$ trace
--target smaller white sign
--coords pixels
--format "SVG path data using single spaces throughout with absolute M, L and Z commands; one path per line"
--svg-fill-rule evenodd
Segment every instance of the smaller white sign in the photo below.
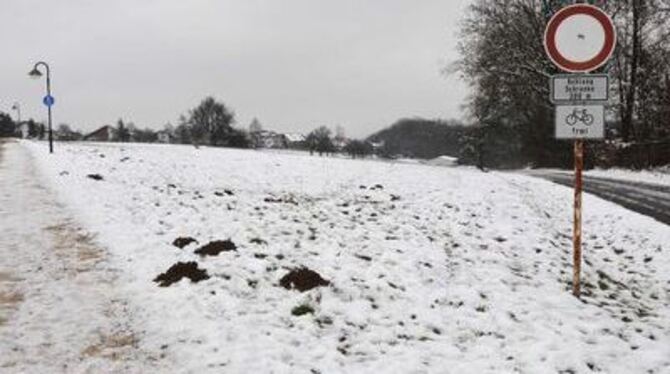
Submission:
M 605 110 L 603 105 L 567 105 L 556 107 L 556 139 L 603 139 L 605 134 Z
M 582 74 L 584 75 L 561 75 L 553 76 L 551 82 L 551 98 L 554 103 L 561 103 L 570 104 L 590 102 L 606 102 L 609 98 L 609 77 L 603 74 L 597 75 Z

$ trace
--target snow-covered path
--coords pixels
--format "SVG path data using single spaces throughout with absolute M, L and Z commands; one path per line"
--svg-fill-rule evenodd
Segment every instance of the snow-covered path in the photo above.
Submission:
M 106 251 L 96 244 L 95 237 L 80 227 L 43 184 L 28 151 L 16 142 L 0 142 L 0 373 L 74 373 L 145 372 L 159 362 L 159 358 L 138 349 L 138 336 L 131 321 L 132 309 L 115 289 L 116 271 L 108 264 Z

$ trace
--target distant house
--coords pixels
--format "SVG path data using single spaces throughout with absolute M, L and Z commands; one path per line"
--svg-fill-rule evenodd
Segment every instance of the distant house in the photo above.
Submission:
M 167 131 L 160 131 L 158 132 L 157 133 L 157 140 L 159 143 L 163 143 L 168 144 L 172 142 L 172 135 Z
M 438 166 L 442 166 L 449 167 L 458 166 L 458 158 L 444 155 L 446 156 L 441 156 L 431 160 L 427 162 L 429 165 Z
M 286 140 L 286 144 L 287 148 L 294 149 L 302 149 L 306 147 L 306 138 L 304 135 L 296 133 L 287 133 L 289 134 L 284 134 L 284 136 Z
M 107 142 L 115 140 L 115 133 L 114 129 L 110 126 L 106 125 L 83 137 L 83 139 L 87 141 L 94 141 Z
M 54 136 L 56 140 L 63 141 L 77 141 L 81 139 L 82 137 L 81 133 L 72 130 L 68 128 L 60 128 L 54 132 Z
M 350 140 L 344 137 L 335 137 L 333 140 L 333 144 L 336 150 L 340 151 L 344 149 L 350 141 Z
M 24 122 L 18 126 L 18 130 L 21 137 L 21 138 L 26 139 L 29 137 L 30 131 L 30 127 L 28 123 Z
M 274 132 L 275 131 L 262 130 L 250 134 L 251 141 L 254 148 L 264 148 L 281 149 L 287 147 L 287 143 L 285 135 Z
M 382 139 L 382 141 L 374 142 L 370 142 L 370 143 L 372 146 L 375 153 L 376 153 L 382 150 L 383 147 L 384 149 L 385 143 Z

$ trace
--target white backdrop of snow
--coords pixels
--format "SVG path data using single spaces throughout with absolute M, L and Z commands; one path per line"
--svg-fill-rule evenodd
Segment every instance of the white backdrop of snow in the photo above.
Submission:
M 600 370 L 607 373 L 670 372 L 670 229 L 660 223 L 591 196 L 585 198 L 584 282 L 586 294 L 581 301 L 570 295 L 571 263 L 571 190 L 530 177 L 426 166 L 325 158 L 302 155 L 164 145 L 58 144 L 55 156 L 49 156 L 43 143 L 24 142 L 38 160 L 41 169 L 62 201 L 73 210 L 82 224 L 110 251 L 121 274 L 122 293 L 134 303 L 142 329 L 139 345 L 149 350 L 161 349 L 178 365 L 178 372 L 357 373 L 537 373 L 564 372 L 584 373 Z M 186 280 L 169 288 L 158 288 L 151 280 L 177 261 L 197 261 L 213 278 L 195 285 Z M 291 267 L 308 266 L 332 282 L 332 286 L 303 293 L 278 288 L 278 281 Z M 231 238 L 239 246 L 238 252 L 202 259 L 192 253 L 195 245 L 180 251 L 170 243 L 182 235 L 194 236 L 202 245 L 211 240 Z M 315 315 L 292 317 L 291 309 L 306 302 L 315 308 Z M 298 205 L 263 202 L 268 196 L 294 198 Z M 233 189 L 235 196 L 216 196 L 223 189 Z M 105 177 L 97 182 L 85 176 L 95 173 Z M 264 239 L 268 245 L 251 244 L 253 238 Z M 379 183 L 384 189 L 369 189 Z

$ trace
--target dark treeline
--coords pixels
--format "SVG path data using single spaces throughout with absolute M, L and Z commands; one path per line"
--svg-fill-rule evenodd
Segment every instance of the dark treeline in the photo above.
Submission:
M 391 126 L 370 136 L 367 140 L 378 145 L 378 151 L 381 156 L 394 157 L 398 156 L 407 157 L 429 159 L 444 155 L 456 157 L 461 153 L 461 141 L 468 131 L 468 128 L 455 121 L 430 120 L 420 118 L 402 119 Z
M 312 154 L 327 155 L 340 152 L 355 158 L 371 156 L 374 150 L 371 144 L 366 141 L 349 139 L 344 136 L 344 130 L 337 126 L 335 135 L 326 125 L 318 127 L 305 136 L 298 134 L 282 134 L 271 131 L 265 131 L 257 119 L 253 120 L 248 131 L 234 127 L 236 114 L 228 106 L 212 97 L 207 97 L 195 107 L 180 117 L 177 126 L 166 124 L 162 129 L 157 131 L 150 128 L 141 128 L 132 122 L 119 119 L 115 125 L 106 125 L 88 134 L 84 134 L 71 128 L 69 124 L 60 124 L 54 130 L 54 139 L 60 141 L 78 141 L 82 140 L 95 141 L 129 142 L 148 143 L 169 143 L 241 148 L 288 148 L 308 151 Z M 46 139 L 45 125 L 31 120 L 16 124 L 9 114 L 0 112 L 0 137 L 21 137 L 33 139 Z
M 552 14 L 565 5 L 565 1 L 515 0 L 474 0 L 461 26 L 460 43 L 461 60 L 450 70 L 457 72 L 470 83 L 473 93 L 468 103 L 469 114 L 479 130 L 470 140 L 470 148 L 492 153 L 502 153 L 497 149 L 504 146 L 507 154 L 514 155 L 513 161 L 509 157 L 503 162 L 521 165 L 550 166 L 569 166 L 571 162 L 571 142 L 554 140 L 554 110 L 549 100 L 549 77 L 559 72 L 547 58 L 543 46 L 543 35 L 546 24 Z M 613 17 L 618 31 L 618 44 L 612 59 L 599 73 L 608 73 L 611 78 L 611 100 L 608 110 L 608 140 L 604 142 L 592 142 L 588 143 L 590 163 L 605 166 L 618 165 L 640 167 L 670 163 L 670 152 L 661 151 L 670 148 L 670 0 L 632 0 L 624 1 L 596 2 Z
M 27 121 L 22 121 L 20 124 L 14 121 L 12 117 L 8 114 L 0 111 L 0 137 L 20 137 L 22 132 L 26 131 L 26 137 L 35 138 L 44 138 L 46 131 L 44 124 L 38 123 L 31 119 Z
M 11 137 L 16 136 L 18 130 L 15 123 L 11 117 L 11 116 L 5 113 L 0 112 L 0 137 Z

